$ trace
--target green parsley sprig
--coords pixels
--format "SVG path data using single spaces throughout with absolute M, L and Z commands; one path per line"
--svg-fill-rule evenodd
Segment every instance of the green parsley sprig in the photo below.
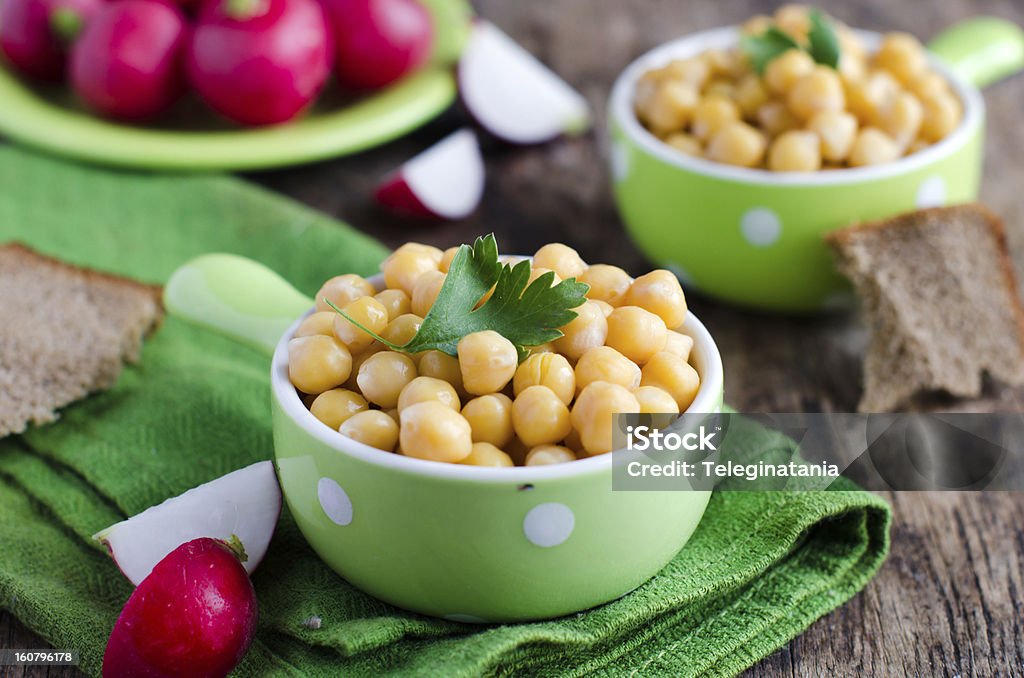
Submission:
M 769 63 L 790 49 L 804 49 L 815 62 L 837 70 L 841 56 L 838 38 L 829 21 L 820 10 L 815 9 L 810 12 L 810 28 L 806 45 L 801 45 L 794 37 L 775 25 L 770 26 L 759 35 L 742 37 L 740 44 L 741 50 L 750 60 L 756 72 L 762 75 Z
M 585 302 L 589 285 L 570 278 L 553 285 L 554 273 L 548 271 L 529 284 L 531 264 L 525 260 L 513 266 L 500 263 L 496 240 L 493 233 L 476 239 L 473 246 L 461 245 L 453 260 L 438 296 L 414 337 L 404 345 L 396 345 L 368 329 L 329 301 L 324 299 L 336 312 L 393 350 L 412 354 L 427 350 L 438 350 L 457 357 L 457 344 L 465 336 L 478 331 L 493 330 L 505 337 L 516 347 L 521 362 L 528 354 L 528 349 L 564 336 L 560 329 L 578 315 L 572 310 Z M 493 286 L 494 291 L 490 298 L 477 308 L 480 301 Z

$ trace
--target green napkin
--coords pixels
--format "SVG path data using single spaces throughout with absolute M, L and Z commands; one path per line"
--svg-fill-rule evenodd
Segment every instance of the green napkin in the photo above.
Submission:
M 506 675 L 731 675 L 764 658 L 863 587 L 883 561 L 888 547 L 889 510 L 884 501 L 850 487 L 844 491 L 796 493 L 716 492 L 692 541 L 662 572 L 630 595 L 594 610 L 543 623 L 477 627 L 423 617 L 383 604 L 351 587 L 318 560 L 285 512 L 265 562 L 253 576 L 260 603 L 260 630 L 239 675 Z M 272 456 L 266 357 L 170 317 L 145 347 L 141 363 L 125 370 L 116 388 L 66 409 L 59 423 L 0 441 L 0 603 L 57 647 L 80 649 L 83 670 L 98 675 L 107 636 L 131 588 L 90 535 L 99 529 L 223 473 Z M 15 239 L 67 260 L 151 281 L 163 281 L 178 264 L 203 251 L 232 251 L 262 260 L 309 294 L 328 276 L 347 271 L 371 273 L 385 253 L 378 244 L 317 213 L 231 178 L 138 175 L 81 168 L 6 147 L 0 152 L 0 242 Z M 789 450 L 792 442 L 752 426 L 738 437 L 750 451 Z

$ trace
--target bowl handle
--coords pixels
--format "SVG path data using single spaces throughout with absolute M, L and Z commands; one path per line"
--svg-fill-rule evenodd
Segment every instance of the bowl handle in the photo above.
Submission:
M 279 339 L 293 322 L 313 305 L 313 300 L 302 294 L 276 273 L 259 262 L 233 254 L 205 254 L 189 261 L 174 272 L 164 288 L 164 305 L 171 315 L 222 334 L 271 355 Z
M 1011 21 L 994 17 L 978 17 L 960 23 L 945 30 L 928 43 L 929 50 L 945 61 L 957 75 L 977 87 L 981 88 L 1024 69 L 1024 31 Z

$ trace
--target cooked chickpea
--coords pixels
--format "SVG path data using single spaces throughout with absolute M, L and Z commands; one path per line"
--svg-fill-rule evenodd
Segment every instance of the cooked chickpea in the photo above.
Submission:
M 601 381 L 597 381 L 584 388 L 578 397 L 572 409 L 570 417 L 572 425 L 579 434 L 582 447 L 591 455 L 606 453 L 612 450 L 614 415 L 639 412 L 640 405 L 635 396 L 626 388 L 620 385 Z
M 614 310 L 615 307 L 608 303 L 604 301 L 596 299 L 588 301 L 596 306 L 600 309 L 602 314 L 607 318 Z
M 760 164 L 765 153 L 766 143 L 764 135 L 752 126 L 740 121 L 732 121 L 724 124 L 715 131 L 709 142 L 707 150 L 707 157 L 717 162 L 745 167 L 753 167 Z
M 799 79 L 813 72 L 815 63 L 811 56 L 802 50 L 798 49 L 791 49 L 769 62 L 764 73 L 764 82 L 770 92 L 779 95 L 786 95 Z
M 531 284 L 540 277 L 548 273 L 552 273 L 552 279 L 549 286 L 554 286 L 561 282 L 560 276 L 555 272 L 547 268 L 537 267 L 533 267 L 529 276 L 527 285 Z
M 535 385 L 525 389 L 514 398 L 512 405 L 512 421 L 516 437 L 529 447 L 545 444 L 555 443 L 564 439 L 571 429 L 569 409 L 556 393 L 545 386 Z
M 342 310 L 365 328 L 376 334 L 382 333 L 388 324 L 388 313 L 383 304 L 371 296 L 364 296 L 346 305 Z M 341 315 L 337 313 L 334 319 L 334 334 L 347 346 L 351 353 L 356 354 L 364 350 L 372 344 L 375 340 L 373 336 Z
M 660 84 L 656 89 L 647 106 L 642 112 L 642 116 L 645 121 L 656 134 L 665 134 L 682 129 L 691 119 L 700 100 L 700 94 L 695 88 L 682 82 L 672 80 Z
M 555 353 L 556 351 L 552 342 L 546 342 L 546 343 L 531 347 L 529 347 L 529 354 L 532 355 L 544 353 Z
M 347 274 L 334 277 L 325 282 L 318 291 L 315 298 L 317 311 L 328 311 L 332 310 L 325 300 L 329 301 L 339 308 L 343 308 L 354 300 L 364 296 L 372 296 L 376 291 L 371 283 L 360 276 L 353 274 Z
M 782 30 L 800 41 L 806 40 L 810 29 L 810 10 L 807 5 L 791 3 L 777 7 L 774 16 L 774 23 Z
M 428 271 L 419 277 L 415 283 L 411 297 L 411 309 L 412 313 L 421 317 L 425 317 L 436 300 L 446 279 L 446 274 L 439 271 Z
M 666 337 L 666 341 L 664 351 L 677 355 L 685 361 L 689 360 L 693 345 L 693 339 L 688 335 L 675 331 L 669 330 Z
M 324 392 L 316 396 L 309 408 L 311 413 L 319 420 L 334 430 L 338 430 L 342 423 L 355 414 L 368 409 L 368 403 L 361 395 L 348 389 L 336 388 Z
M 799 128 L 800 122 L 783 101 L 769 101 L 759 108 L 757 114 L 757 121 L 760 128 L 770 137 L 778 136 L 786 131 Z
M 920 133 L 922 138 L 930 142 L 936 142 L 953 132 L 960 123 L 962 116 L 962 110 L 959 102 L 952 94 L 941 94 L 929 97 L 923 100 L 923 118 Z
M 375 340 L 371 345 L 356 355 L 352 356 L 352 365 L 349 379 L 344 383 L 345 388 L 352 390 L 358 390 L 357 378 L 359 370 L 363 363 L 376 353 L 386 350 L 386 346 Z
M 733 77 L 740 75 L 743 70 L 743 65 L 737 53 L 731 50 L 717 49 L 710 49 L 701 54 L 699 58 L 703 59 L 708 65 L 710 74 L 713 75 Z
M 709 140 L 725 124 L 738 121 L 740 117 L 740 110 L 733 101 L 720 95 L 712 95 L 700 100 L 693 111 L 692 132 L 694 136 L 703 141 Z
M 462 415 L 438 401 L 425 401 L 410 406 L 400 412 L 400 432 L 399 441 L 404 455 L 422 459 L 454 463 L 460 462 L 472 453 L 472 441 L 470 424 Z
M 772 26 L 774 21 L 771 17 L 764 15 L 755 15 L 743 23 L 740 28 L 741 33 L 746 36 L 758 36 L 762 34 Z
M 602 300 L 613 306 L 618 306 L 632 283 L 632 278 L 622 269 L 616 266 L 603 264 L 596 264 L 588 268 L 577 280 L 588 284 L 590 288 L 587 293 L 587 298 Z
M 525 466 L 535 466 L 557 464 L 570 462 L 576 460 L 576 454 L 570 449 L 562 445 L 539 445 L 530 450 L 525 459 Z
M 511 467 L 515 465 L 511 457 L 506 453 L 494 445 L 484 442 L 477 442 L 472 445 L 470 454 L 459 463 L 467 465 L 490 467 Z
M 616 350 L 632 362 L 641 365 L 657 352 L 663 350 L 666 341 L 667 329 L 664 321 L 657 315 L 638 306 L 620 306 L 607 318 L 608 324 L 607 346 Z
M 355 414 L 341 424 L 339 430 L 342 435 L 372 447 L 389 452 L 393 451 L 399 439 L 399 425 L 387 414 L 379 410 L 366 410 Z
M 432 400 L 440 402 L 457 412 L 461 411 L 461 404 L 457 393 L 453 386 L 447 382 L 432 377 L 418 376 L 404 386 L 400 393 L 397 403 L 399 413 L 406 408 L 417 403 Z
M 643 368 L 640 385 L 658 387 L 670 394 L 676 402 L 680 412 L 685 411 L 693 401 L 699 389 L 700 379 L 695 369 L 679 356 L 666 352 L 661 352 L 652 357 Z
M 465 394 L 460 367 L 457 358 L 436 350 L 424 351 L 418 362 L 418 372 L 420 376 L 431 377 L 447 382 L 461 395 Z
M 379 334 L 382 337 L 393 344 L 401 346 L 407 343 L 416 335 L 423 321 L 422 317 L 415 314 L 409 313 L 397 317 L 391 320 Z
M 486 442 L 501 448 L 505 448 L 513 438 L 512 407 L 512 400 L 506 395 L 500 393 L 478 396 L 466 403 L 462 410 L 462 415 L 469 423 L 471 427 L 471 435 L 473 442 Z
M 793 85 L 787 96 L 787 104 L 792 112 L 799 118 L 806 120 L 816 113 L 824 111 L 833 111 L 838 112 L 844 110 L 846 104 L 843 86 L 836 71 L 826 66 L 816 66 L 810 73 L 797 80 Z
M 772 143 L 768 158 L 768 168 L 775 171 L 802 172 L 815 171 L 821 168 L 821 153 L 819 137 L 813 132 L 797 130 L 790 130 L 777 137 Z
M 934 96 L 950 94 L 949 86 L 946 80 L 939 74 L 930 70 L 925 70 L 920 73 L 907 85 L 909 89 L 922 99 L 926 99 Z
M 734 95 L 734 99 L 739 107 L 743 117 L 749 120 L 755 120 L 759 109 L 769 100 L 769 93 L 761 78 L 756 74 L 752 73 L 744 76 L 737 85 Z
M 915 36 L 907 33 L 896 32 L 885 35 L 879 48 L 874 57 L 875 65 L 891 73 L 903 83 L 909 84 L 927 68 L 927 61 L 924 48 Z
M 702 88 L 710 76 L 710 64 L 705 60 L 698 58 L 688 58 L 671 61 L 664 69 L 664 77 L 679 81 L 692 87 L 697 90 Z
M 562 279 L 577 278 L 586 270 L 587 265 L 576 251 L 570 247 L 559 243 L 553 243 L 541 247 L 533 256 L 533 266 L 553 270 Z
M 395 424 L 400 424 L 400 414 L 398 408 L 393 408 L 385 410 L 381 410 L 390 417 L 397 423 Z
M 691 135 L 685 133 L 677 132 L 665 137 L 664 142 L 676 150 L 688 155 L 697 156 L 701 156 L 703 152 L 703 148 L 700 141 Z
M 812 116 L 808 122 L 807 128 L 818 136 L 820 143 L 821 155 L 825 161 L 837 163 L 842 162 L 847 158 L 857 133 L 858 123 L 855 116 L 847 112 L 823 111 Z
M 293 385 L 301 391 L 310 394 L 318 394 L 341 385 L 348 379 L 352 364 L 352 357 L 346 346 L 335 337 L 322 335 L 311 335 L 292 339 L 288 343 L 288 361 L 289 377 Z
M 578 314 L 571 322 L 561 328 L 563 336 L 553 341 L 555 349 L 571 360 L 577 360 L 587 351 L 593 348 L 604 345 L 608 329 L 606 318 L 600 307 L 590 300 L 573 310 Z
M 623 299 L 623 304 L 642 308 L 660 317 L 667 328 L 676 328 L 682 325 L 686 318 L 687 310 L 685 295 L 677 277 L 668 270 L 661 269 L 650 272 L 635 279 Z
M 439 270 L 445 274 L 449 271 L 451 264 L 459 250 L 460 246 L 454 246 L 447 249 L 443 252 L 441 260 L 439 264 Z
M 654 414 L 668 413 L 679 414 L 679 405 L 670 393 L 659 387 L 653 386 L 641 386 L 633 392 L 640 406 L 639 413 Z
M 850 151 L 849 158 L 850 165 L 855 167 L 879 164 L 889 162 L 898 158 L 900 154 L 899 145 L 882 131 L 874 127 L 866 127 L 859 132 Z
M 458 358 L 465 388 L 468 393 L 475 395 L 482 395 L 500 391 L 514 376 L 518 362 L 518 354 L 513 344 L 499 333 L 490 330 L 470 334 L 462 338 L 457 345 Z
M 620 385 L 630 390 L 640 385 L 641 381 L 641 368 L 614 348 L 607 346 L 601 346 L 586 352 L 579 360 L 575 368 L 575 378 L 577 391 L 581 391 L 590 384 L 599 381 Z
M 736 87 L 733 83 L 723 78 L 714 78 L 707 83 L 703 92 L 704 96 L 717 96 L 732 100 L 735 100 Z
M 439 260 L 430 251 L 414 249 L 405 249 L 404 246 L 391 254 L 383 263 L 381 267 L 387 287 L 400 289 L 411 297 L 414 291 L 415 284 L 421 275 L 431 271 L 438 271 Z
M 898 94 L 901 88 L 899 83 L 886 71 L 872 71 L 862 81 L 850 84 L 846 87 L 847 99 L 847 108 L 852 113 L 864 124 L 874 124 L 881 109 Z
M 924 111 L 920 101 L 912 94 L 908 92 L 901 92 L 892 102 L 881 111 L 878 117 L 880 128 L 901 147 L 907 147 L 917 136 L 922 124 Z
M 539 353 L 530 356 L 520 364 L 516 370 L 513 382 L 513 391 L 516 396 L 529 387 L 542 384 L 552 390 L 566 405 L 570 404 L 576 392 L 574 370 L 565 357 L 556 353 Z
M 385 409 L 396 408 L 401 391 L 417 376 L 415 364 L 409 356 L 391 351 L 382 351 L 374 354 L 361 365 L 357 377 L 357 386 L 366 399 Z
M 311 314 L 301 322 L 294 333 L 294 337 L 301 337 L 313 335 L 319 335 L 334 336 L 334 318 L 338 316 L 334 310 L 328 311 L 318 311 Z
M 411 301 L 409 296 L 403 291 L 399 289 L 385 289 L 373 297 L 384 306 L 388 313 L 388 321 L 392 320 L 411 311 Z

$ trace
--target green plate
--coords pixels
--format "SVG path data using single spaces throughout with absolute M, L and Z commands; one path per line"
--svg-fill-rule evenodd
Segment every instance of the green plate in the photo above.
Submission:
M 79 108 L 66 88 L 32 85 L 0 67 L 0 134 L 20 143 L 77 160 L 122 167 L 161 170 L 258 170 L 301 164 L 354 153 L 390 141 L 431 120 L 450 106 L 457 92 L 451 66 L 461 50 L 468 29 L 469 10 L 464 0 L 424 0 L 435 18 L 435 50 L 429 66 L 384 90 L 358 99 L 345 98 L 341 93 L 330 89 L 304 118 L 287 124 L 260 128 L 237 128 L 220 121 L 193 100 L 187 100 L 156 126 L 133 126 L 101 119 Z

